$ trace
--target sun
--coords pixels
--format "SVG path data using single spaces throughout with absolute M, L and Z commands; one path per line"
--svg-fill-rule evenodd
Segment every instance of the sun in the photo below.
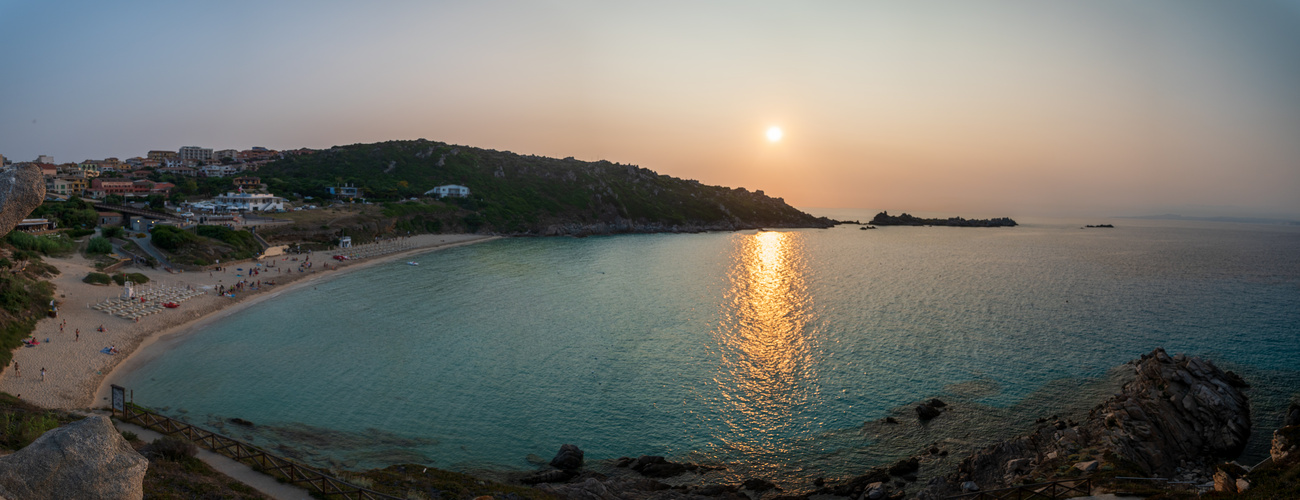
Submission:
M 772 126 L 767 130 L 766 135 L 767 139 L 771 142 L 779 142 L 783 136 L 783 132 L 781 128 L 776 126 Z

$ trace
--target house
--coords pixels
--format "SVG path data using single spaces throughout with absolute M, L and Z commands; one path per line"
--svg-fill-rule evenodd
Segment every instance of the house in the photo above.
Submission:
M 123 215 L 117 212 L 98 212 L 98 225 L 103 226 L 119 226 L 123 224 Z
M 57 175 L 58 171 L 58 167 L 56 165 L 45 163 L 36 163 L 35 165 L 41 169 L 43 175 L 48 178 Z
M 196 169 L 183 166 L 170 166 L 157 169 L 160 172 L 168 174 L 191 177 L 195 177 L 198 172 Z
M 24 219 L 13 229 L 30 233 L 42 233 L 54 230 L 57 225 L 55 221 L 41 218 L 43 219 Z
M 216 177 L 227 177 L 237 173 L 238 169 L 229 165 L 205 165 L 199 169 L 199 176 L 211 178 Z
M 91 181 L 89 189 L 107 195 L 113 194 L 122 195 L 134 194 L 135 190 L 134 182 L 127 180 L 119 180 L 100 178 L 96 178 Z
M 151 150 L 147 154 L 147 158 L 161 161 L 169 159 L 174 159 L 178 158 L 178 153 L 174 151 Z
M 87 188 L 88 184 L 85 178 L 66 176 L 56 176 L 58 177 L 47 178 L 46 186 L 47 192 L 57 194 L 65 197 L 72 195 L 81 195 Z
M 341 187 L 331 187 L 327 188 L 328 192 L 336 198 L 355 198 L 360 196 L 360 189 L 349 184 Z
M 434 196 L 441 198 L 450 196 L 453 197 L 467 197 L 471 194 L 469 188 L 461 185 L 442 185 L 434 188 L 424 193 L 427 196 Z
M 236 187 L 243 189 L 259 189 L 263 186 L 259 177 L 247 176 L 233 178 L 233 182 Z
M 156 182 L 158 183 L 153 183 L 149 190 L 149 194 L 160 194 L 165 196 L 171 193 L 169 192 L 176 187 L 173 183 L 165 182 Z
M 283 211 L 284 198 L 277 197 L 269 194 L 253 193 L 239 193 L 229 192 L 224 195 L 216 197 L 214 201 L 218 208 L 223 207 L 228 210 L 257 211 Z
M 152 172 L 148 170 L 141 169 L 132 171 L 128 174 L 129 177 L 135 179 L 142 179 L 147 177 Z

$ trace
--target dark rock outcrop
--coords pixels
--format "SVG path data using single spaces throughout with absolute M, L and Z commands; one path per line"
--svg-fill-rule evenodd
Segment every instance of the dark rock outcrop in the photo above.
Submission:
M 1275 430 L 1273 435 L 1270 450 L 1270 456 L 1275 465 L 1283 467 L 1287 467 L 1295 463 L 1300 463 L 1300 426 L 1294 425 Z
M 143 497 L 143 480 L 149 462 L 131 447 L 105 416 L 93 415 L 82 420 L 48 431 L 28 446 L 11 455 L 0 457 L 0 496 L 10 500 L 63 498 L 90 499 L 139 499 Z
M 43 175 L 39 166 L 29 165 L 6 167 L 0 168 L 0 234 L 6 234 L 43 202 L 46 193 Z
M 583 451 L 575 445 L 569 444 L 563 444 L 554 458 L 550 461 L 550 465 L 558 469 L 571 470 L 577 469 L 583 465 L 584 455 Z
M 1251 426 L 1248 400 L 1241 390 L 1246 384 L 1234 373 L 1222 371 L 1210 362 L 1196 357 L 1170 356 L 1161 348 L 1130 363 L 1135 372 L 1135 378 L 1124 386 L 1121 392 L 1094 408 L 1083 423 L 1057 421 L 1026 436 L 996 443 L 967 457 L 943 483 L 926 489 L 929 497 L 960 493 L 960 484 L 972 481 L 987 490 L 1005 486 L 1059 467 L 1080 464 L 1093 469 L 1117 466 L 1110 460 L 1118 458 L 1128 467 L 1137 467 L 1135 474 L 1172 477 L 1183 464 L 1201 462 L 1210 457 L 1231 457 L 1241 452 L 1249 436 Z
M 938 399 L 932 399 L 932 400 L 917 406 L 915 410 L 916 410 L 918 417 L 921 421 L 927 421 L 937 417 L 941 414 L 940 408 L 946 407 L 947 404 Z

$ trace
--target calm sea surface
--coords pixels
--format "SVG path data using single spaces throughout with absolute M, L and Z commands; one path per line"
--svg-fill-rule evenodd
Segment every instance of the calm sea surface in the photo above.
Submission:
M 413 462 L 466 471 L 529 469 L 567 442 L 579 445 L 591 460 L 650 454 L 727 466 L 729 474 L 802 479 L 850 474 L 936 444 L 957 450 L 1027 429 L 1039 417 L 1087 412 L 1121 380 L 1109 370 L 1156 347 L 1204 356 L 1250 379 L 1259 436 L 1276 427 L 1280 409 L 1300 382 L 1300 227 L 1121 220 L 1029 220 L 1017 228 L 888 227 L 864 232 L 854 225 L 822 230 L 499 240 L 416 256 L 418 267 L 392 261 L 263 302 L 187 337 L 170 353 L 119 379 L 144 404 L 210 427 L 236 416 L 259 424 L 252 430 L 226 424 L 223 431 L 316 463 L 355 468 Z M 932 396 L 950 401 L 953 410 L 924 427 L 916 422 L 909 405 Z M 1083 223 L 1114 222 L 1116 229 L 1080 229 Z M 837 212 L 827 216 L 868 219 L 871 213 Z M 890 426 L 877 421 L 892 414 L 903 422 Z M 1266 450 L 1258 439 L 1248 452 L 1258 456 Z

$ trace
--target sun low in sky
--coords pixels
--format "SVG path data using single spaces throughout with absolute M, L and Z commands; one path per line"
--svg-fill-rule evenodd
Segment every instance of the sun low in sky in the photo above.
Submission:
M 1300 20 L 1300 0 L 1225 2 L 1175 0 L 1040 2 L 1008 0 L 881 2 L 801 2 L 718 0 L 711 2 L 445 1 L 433 2 L 261 2 L 254 17 L 243 2 L 68 2 L 0 1 L 0 34 L 33 44 L 0 44 L 0 69 L 25 78 L 0 78 L 0 156 L 20 162 L 51 154 L 56 163 L 137 156 L 183 147 L 297 149 L 418 138 L 526 154 L 617 162 L 714 185 L 760 189 L 799 207 L 841 207 L 973 216 L 1194 214 L 1300 218 Z M 232 30 L 233 38 L 194 37 L 194 19 Z M 214 76 L 214 66 L 251 70 L 247 78 Z M 49 39 L 50 27 L 79 36 Z

